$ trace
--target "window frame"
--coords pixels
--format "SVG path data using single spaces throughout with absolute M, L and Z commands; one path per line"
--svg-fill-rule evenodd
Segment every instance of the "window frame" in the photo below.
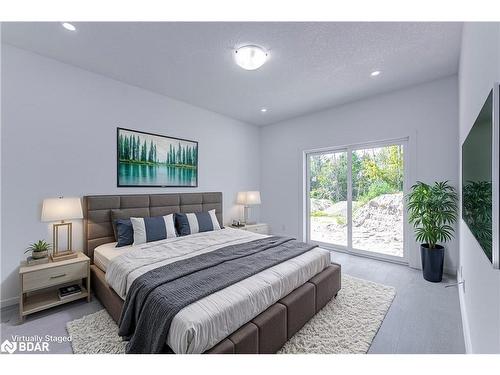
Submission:
M 303 235 L 306 243 L 314 244 L 326 249 L 387 261 L 409 265 L 409 240 L 410 236 L 409 229 L 409 225 L 407 221 L 406 200 L 403 198 L 403 256 L 401 257 L 390 255 L 368 250 L 359 249 L 353 247 L 352 228 L 352 152 L 358 150 L 384 147 L 394 145 L 403 145 L 403 196 L 406 197 L 409 187 L 410 176 L 409 159 L 409 137 L 403 137 L 394 139 L 323 148 L 307 150 L 303 151 L 303 205 L 304 209 L 303 216 Z M 324 242 L 311 240 L 310 201 L 310 157 L 316 155 L 327 153 L 335 153 L 337 152 L 347 152 L 347 195 L 347 246 L 340 245 Z

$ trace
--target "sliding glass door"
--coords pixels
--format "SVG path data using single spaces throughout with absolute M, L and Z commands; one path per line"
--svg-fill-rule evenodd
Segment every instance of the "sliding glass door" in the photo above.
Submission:
M 405 181 L 405 163 L 404 150 L 406 146 L 405 140 L 359 146 L 352 146 L 306 153 L 306 216 L 307 240 L 331 248 L 399 261 L 405 261 L 405 235 L 404 195 L 406 186 Z
M 316 154 L 311 154 L 309 158 L 310 176 L 310 228 L 310 238 L 312 241 L 328 243 L 343 247 L 348 247 L 348 229 L 347 225 L 348 215 L 347 203 L 348 199 L 347 151 L 338 151 L 336 152 L 328 152 Z

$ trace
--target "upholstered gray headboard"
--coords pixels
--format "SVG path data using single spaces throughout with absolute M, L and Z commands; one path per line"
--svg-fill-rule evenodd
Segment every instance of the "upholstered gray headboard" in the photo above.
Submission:
M 136 217 L 159 216 L 174 213 L 204 212 L 215 209 L 219 223 L 223 224 L 222 205 L 222 192 L 206 192 L 204 193 L 181 193 L 159 194 L 119 195 L 96 195 L 83 197 L 84 225 L 84 252 L 93 260 L 94 249 L 103 244 L 115 241 L 112 223 L 111 210 L 120 210 L 121 217 Z

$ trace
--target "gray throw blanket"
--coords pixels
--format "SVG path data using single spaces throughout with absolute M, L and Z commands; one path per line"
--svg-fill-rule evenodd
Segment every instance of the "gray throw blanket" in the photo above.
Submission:
M 129 341 L 126 348 L 126 353 L 160 353 L 165 350 L 166 340 L 172 320 L 177 313 L 185 307 L 209 295 L 273 266 L 311 250 L 315 247 L 289 238 L 273 236 L 241 244 L 229 246 L 207 253 L 159 267 L 140 276 L 132 284 L 126 298 L 119 324 L 119 335 Z

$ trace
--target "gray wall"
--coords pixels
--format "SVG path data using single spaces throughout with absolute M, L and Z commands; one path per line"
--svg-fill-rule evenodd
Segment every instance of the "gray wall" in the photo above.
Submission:
M 458 105 L 457 76 L 448 78 L 356 102 L 262 128 L 261 135 L 261 186 L 262 198 L 265 203 L 261 210 L 261 219 L 270 224 L 273 232 L 302 237 L 302 154 L 304 150 L 369 142 L 374 141 L 410 137 L 409 153 L 410 185 L 416 180 L 428 182 L 436 180 L 450 180 L 451 184 L 458 187 L 458 153 L 457 149 L 458 137 L 457 123 Z M 447 246 L 445 265 L 448 272 L 455 272 L 458 261 L 458 240 L 452 240 Z M 419 267 L 419 254 L 417 242 L 411 240 L 409 255 L 410 264 L 415 267 Z
M 500 270 L 494 269 L 465 223 L 460 218 L 460 263 L 462 278 L 465 282 L 465 288 L 459 288 L 466 345 L 469 352 L 478 353 L 500 353 Z M 494 83 L 500 81 L 500 23 L 466 23 L 463 30 L 462 46 L 459 75 L 459 96 L 460 110 L 459 133 L 460 137 L 459 150 L 482 107 Z
M 2 184 L 1 297 L 4 302 L 14 302 L 19 290 L 17 267 L 29 242 L 42 238 L 51 241 L 50 224 L 40 222 L 42 200 L 47 197 L 68 196 L 81 196 L 86 194 L 155 193 L 186 191 L 222 191 L 224 198 L 224 219 L 226 223 L 241 214 L 240 206 L 234 206 L 237 190 L 259 190 L 259 131 L 256 127 L 159 95 L 3 44 L 2 59 Z M 118 126 L 190 139 L 199 141 L 199 189 L 156 189 L 116 188 L 116 130 Z M 74 224 L 74 242 L 77 249 L 82 243 L 82 222 L 77 220 Z M 254 209 L 254 221 L 259 211 Z

